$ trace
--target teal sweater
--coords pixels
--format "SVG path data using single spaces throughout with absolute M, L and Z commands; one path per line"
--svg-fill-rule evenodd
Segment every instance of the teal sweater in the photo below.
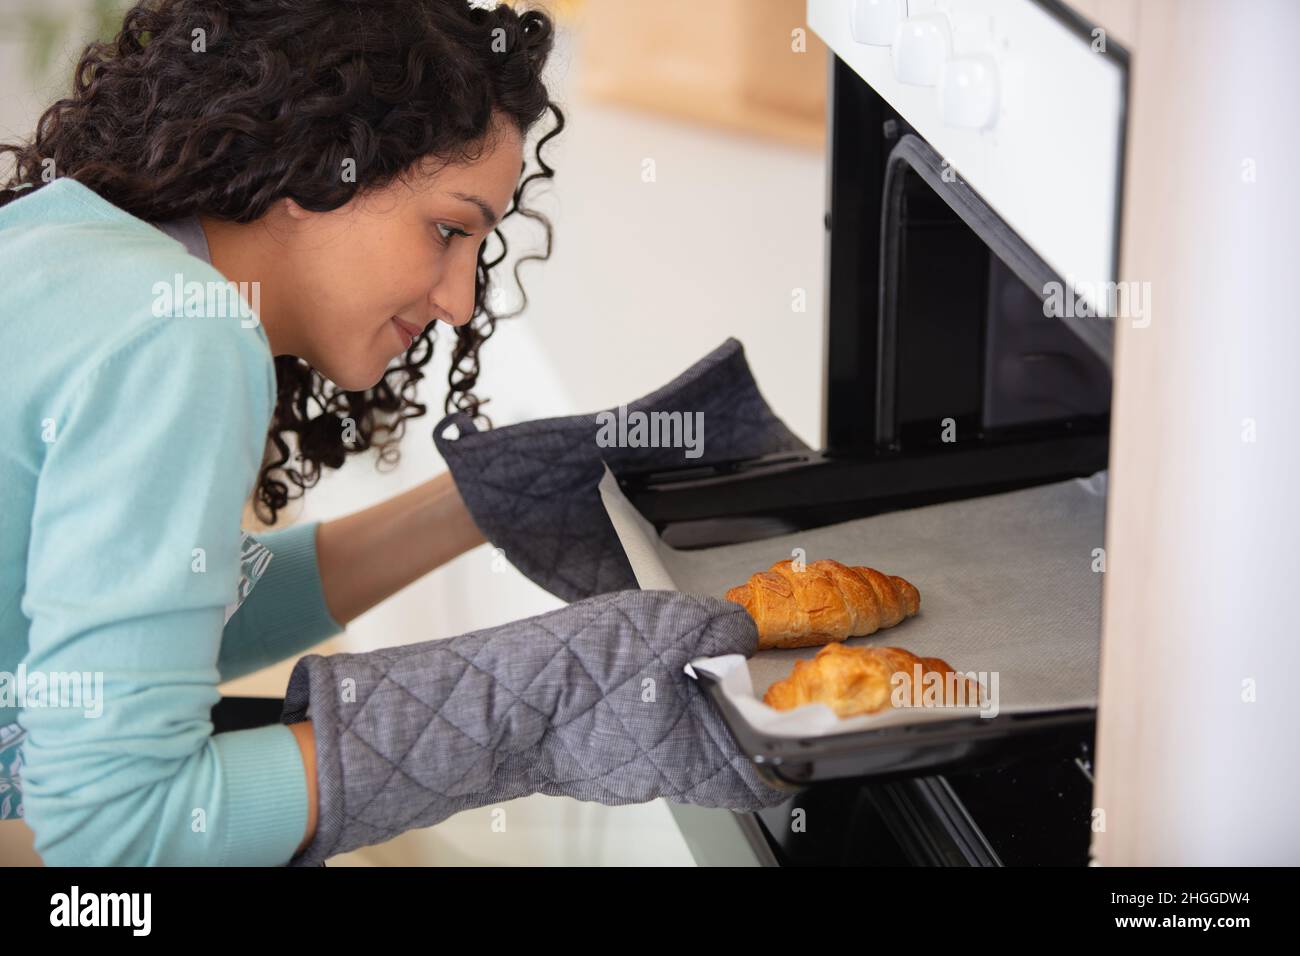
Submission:
M 45 864 L 284 865 L 302 838 L 307 818 L 305 770 L 294 736 L 284 725 L 214 735 L 210 715 L 219 683 L 289 657 L 342 630 L 326 609 L 316 559 L 315 522 L 247 537 L 239 523 L 262 459 L 275 397 L 274 361 L 264 329 L 246 310 L 242 317 L 210 296 L 205 315 L 172 315 L 165 288 L 187 283 L 225 283 L 218 271 L 157 228 L 128 214 L 66 177 L 0 207 L 0 377 L 8 406 L 0 421 L 0 812 L 26 818 Z

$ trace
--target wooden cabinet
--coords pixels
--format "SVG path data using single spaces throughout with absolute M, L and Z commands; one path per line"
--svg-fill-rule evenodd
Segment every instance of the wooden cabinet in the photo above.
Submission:
M 577 5 L 568 24 L 578 32 L 582 92 L 593 100 L 630 106 L 818 149 L 824 148 L 827 66 L 825 45 L 805 26 L 805 0 L 589 0 Z

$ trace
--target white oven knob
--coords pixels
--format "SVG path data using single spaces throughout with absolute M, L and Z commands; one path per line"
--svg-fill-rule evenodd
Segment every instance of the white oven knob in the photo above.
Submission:
M 951 47 L 951 33 L 947 18 L 943 13 L 907 18 L 898 24 L 892 44 L 894 75 L 902 83 L 925 86 L 934 86 L 939 82 L 944 64 L 948 57 Z
M 998 113 L 998 78 L 996 65 L 991 57 L 980 55 L 950 60 L 944 67 L 940 90 L 943 120 L 947 126 L 970 129 L 983 129 L 993 125 Z
M 898 25 L 904 18 L 906 0 L 854 0 L 851 12 L 851 29 L 854 40 L 860 43 L 879 46 L 891 46 Z

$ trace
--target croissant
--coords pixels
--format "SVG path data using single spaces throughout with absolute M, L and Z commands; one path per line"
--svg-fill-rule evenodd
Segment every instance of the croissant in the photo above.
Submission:
M 801 571 L 796 571 L 790 558 L 773 564 L 770 570 L 753 574 L 747 583 L 726 591 L 725 599 L 743 605 L 755 622 L 759 632 L 759 649 L 806 647 L 841 641 L 852 636 L 864 636 L 895 625 L 919 611 L 920 597 L 917 588 L 901 577 L 886 575 L 870 567 L 852 567 L 827 559 L 811 562 Z
M 928 703 L 924 676 L 933 672 L 942 675 L 942 701 L 950 706 L 978 702 L 978 686 L 967 677 L 957 674 L 947 662 L 937 658 L 920 658 L 901 648 L 871 646 L 851 647 L 836 643 L 823 647 L 812 660 L 797 660 L 790 675 L 770 686 L 763 697 L 763 702 L 778 710 L 787 710 L 812 703 L 823 703 L 831 707 L 840 718 L 874 712 L 893 704 L 894 674 L 905 673 L 911 685 L 901 685 L 902 701 L 917 707 Z

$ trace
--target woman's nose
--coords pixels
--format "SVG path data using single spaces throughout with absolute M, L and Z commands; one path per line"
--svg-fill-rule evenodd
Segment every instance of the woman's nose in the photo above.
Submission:
M 430 304 L 434 318 L 453 326 L 462 326 L 469 322 L 474 311 L 477 268 L 477 256 L 465 256 L 454 270 L 449 270 L 431 292 Z

